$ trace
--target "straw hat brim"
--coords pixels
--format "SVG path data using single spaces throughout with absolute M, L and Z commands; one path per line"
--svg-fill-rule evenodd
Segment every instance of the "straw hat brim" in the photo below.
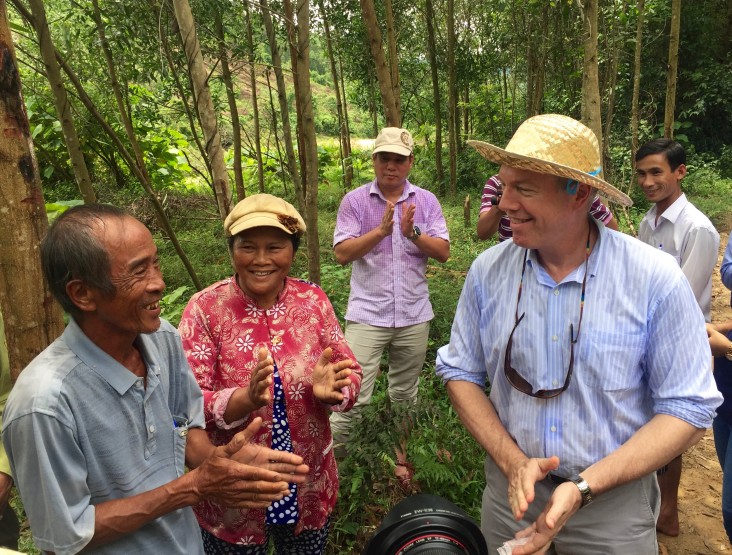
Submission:
M 496 164 L 509 166 L 545 174 L 555 175 L 572 179 L 589 185 L 597 189 L 609 200 L 625 206 L 632 206 L 633 202 L 627 195 L 603 180 L 580 170 L 550 161 L 511 152 L 488 143 L 474 140 L 470 140 L 466 143 L 476 149 L 483 157 Z

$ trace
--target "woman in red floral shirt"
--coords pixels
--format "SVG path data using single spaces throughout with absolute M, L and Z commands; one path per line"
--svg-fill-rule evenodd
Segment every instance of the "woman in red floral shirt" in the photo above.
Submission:
M 204 395 L 206 427 L 213 444 L 224 445 L 256 416 L 261 416 L 265 423 L 254 442 L 301 455 L 310 471 L 304 484 L 290 484 L 290 495 L 265 510 L 229 508 L 207 501 L 195 507 L 207 554 L 265 554 L 271 537 L 278 554 L 324 554 L 331 514 L 337 498 L 338 478 L 329 423 L 330 412 L 350 410 L 360 390 L 361 370 L 346 342 L 327 295 L 314 284 L 288 276 L 305 224 L 297 209 L 283 200 L 267 194 L 253 195 L 237 204 L 224 223 L 236 275 L 212 285 L 193 296 L 183 314 L 179 328 L 186 355 Z

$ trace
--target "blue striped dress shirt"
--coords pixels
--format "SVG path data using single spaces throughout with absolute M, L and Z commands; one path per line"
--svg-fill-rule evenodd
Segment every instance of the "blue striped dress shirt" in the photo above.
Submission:
M 703 316 L 686 278 L 672 258 L 633 238 L 598 225 L 600 236 L 589 258 L 583 321 L 575 352 L 573 376 L 568 389 L 554 399 L 536 399 L 514 389 L 504 376 L 503 365 L 507 341 L 513 325 L 524 249 L 508 241 L 487 250 L 476 259 L 467 276 L 452 327 L 450 343 L 437 351 L 436 371 L 444 382 L 455 380 L 472 382 L 482 387 L 491 384 L 490 399 L 506 429 L 528 457 L 559 456 L 561 465 L 556 474 L 568 476 L 581 471 L 615 450 L 656 414 L 672 415 L 699 428 L 709 428 L 722 398 L 716 389 L 710 368 L 711 356 Z M 532 250 L 529 255 L 518 314 L 527 314 L 514 333 L 511 365 L 538 390 L 562 387 L 568 367 L 570 352 L 570 323 L 577 330 L 584 262 L 557 284 L 547 273 Z

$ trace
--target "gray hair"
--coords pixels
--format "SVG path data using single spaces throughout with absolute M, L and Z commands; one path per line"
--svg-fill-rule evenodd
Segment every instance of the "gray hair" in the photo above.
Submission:
M 117 291 L 111 280 L 109 254 L 100 241 L 98 227 L 103 226 L 105 220 L 115 218 L 120 219 L 131 217 L 124 210 L 110 205 L 100 204 L 86 204 L 71 208 L 59 217 L 49 229 L 41 244 L 40 252 L 43 272 L 52 293 L 65 311 L 72 315 L 78 315 L 80 311 L 68 295 L 66 287 L 71 280 L 79 280 L 109 295 L 114 295 Z

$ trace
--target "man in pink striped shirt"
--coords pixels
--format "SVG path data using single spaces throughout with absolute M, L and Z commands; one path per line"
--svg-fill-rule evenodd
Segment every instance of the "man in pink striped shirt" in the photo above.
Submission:
M 376 140 L 372 158 L 376 179 L 346 194 L 339 208 L 334 236 L 335 259 L 342 265 L 353 263 L 345 336 L 363 371 L 363 378 L 358 401 L 350 412 L 331 415 L 331 426 L 336 441 L 346 441 L 353 418 L 370 401 L 382 353 L 387 348 L 389 355 L 389 394 L 392 402 L 410 402 L 416 399 L 419 375 L 425 360 L 430 321 L 433 317 L 426 277 L 426 268 L 429 257 L 445 263 L 450 253 L 449 235 L 440 204 L 434 194 L 409 182 L 407 178 L 414 162 L 412 135 L 407 130 L 391 127 L 382 130 Z M 402 453 L 397 453 L 397 465 L 407 466 Z

